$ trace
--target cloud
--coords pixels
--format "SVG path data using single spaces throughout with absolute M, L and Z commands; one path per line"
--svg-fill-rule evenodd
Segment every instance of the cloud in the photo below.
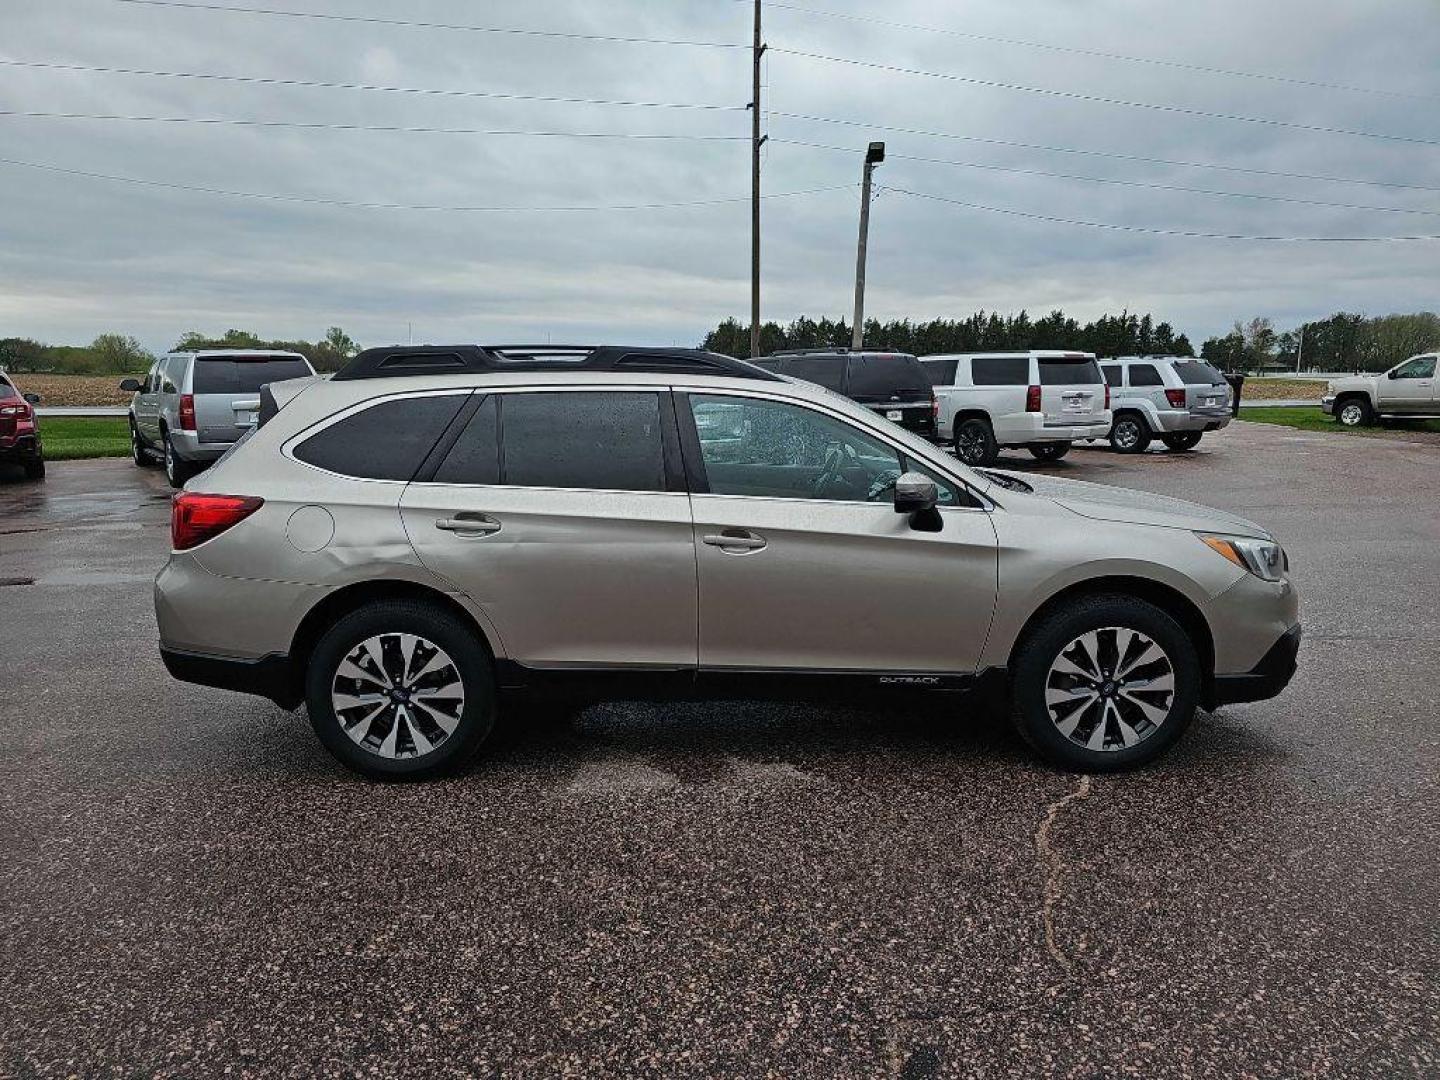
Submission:
M 892 155 L 876 174 L 881 185 L 1050 216 L 1192 231 L 1312 235 L 1440 234 L 1440 219 L 1152 190 L 924 163 L 916 157 L 1331 201 L 1440 210 L 1437 194 L 1169 166 L 819 123 L 775 114 L 812 115 L 1012 142 L 1440 187 L 1440 148 L 1218 120 L 930 79 L 797 57 L 779 47 L 1105 97 L 1438 140 L 1440 16 L 1426 0 L 1404 0 L 1353 16 L 1303 2 L 1164 6 L 1119 0 L 1014 4 L 899 0 L 879 9 L 850 0 L 814 4 L 861 20 L 828 19 L 781 8 L 768 11 L 766 191 L 792 191 L 857 182 L 859 154 L 792 145 L 802 141 L 856 149 L 883 137 Z M 417 340 L 577 339 L 690 344 L 722 317 L 748 313 L 749 211 L 747 203 L 587 214 L 475 214 L 349 209 L 168 191 L 0 165 L 0 332 L 74 343 L 115 328 L 164 349 L 184 330 L 244 326 L 282 337 L 314 337 L 338 323 L 364 343 L 402 340 L 412 323 Z M 1434 307 L 1433 270 L 1440 243 L 1305 246 L 1198 240 L 1092 230 L 992 214 L 885 192 L 873 207 L 868 310 L 879 318 L 960 315 L 976 309 L 1150 310 L 1198 339 L 1256 313 L 1285 324 L 1342 309 L 1378 312 Z M 552 206 L 695 201 L 748 195 L 748 143 L 419 134 L 1 117 L 0 157 L 179 184 L 330 199 L 455 205 Z M 6 56 L 14 59 L 333 82 L 742 106 L 750 99 L 748 51 L 551 39 L 139 6 L 107 0 L 62 0 L 5 14 Z M 0 67 L 5 109 L 380 125 L 747 136 L 749 113 L 514 101 Z M 749 38 L 749 4 L 708 0 L 499 2 L 350 0 L 342 5 L 295 2 L 293 8 L 442 22 L 743 43 Z M 858 191 L 848 188 L 764 204 L 764 315 L 770 319 L 849 310 Z M 1430 101 L 1236 77 L 884 26 L 873 19 L 1430 96 Z

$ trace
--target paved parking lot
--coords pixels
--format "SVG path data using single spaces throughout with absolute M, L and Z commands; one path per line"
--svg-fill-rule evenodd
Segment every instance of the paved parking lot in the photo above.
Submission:
M 753 705 L 597 707 L 572 718 L 550 709 L 512 717 L 502 742 L 463 777 L 423 786 L 372 786 L 345 773 L 318 746 L 302 717 L 257 700 L 170 682 L 157 658 L 149 582 L 167 547 L 167 491 L 160 476 L 120 461 L 56 463 L 43 486 L 0 478 L 0 584 L 0 630 L 0 926 L 0 1075 L 561 1075 L 1434 1077 L 1440 1069 L 1440 714 L 1440 449 L 1244 424 L 1205 441 L 1197 454 L 1127 458 L 1084 450 L 1046 471 L 1173 494 L 1240 512 L 1273 527 L 1291 552 L 1307 630 L 1297 682 L 1279 700 L 1204 715 L 1175 753 L 1142 774 L 1084 780 L 1037 766 L 996 718 Z

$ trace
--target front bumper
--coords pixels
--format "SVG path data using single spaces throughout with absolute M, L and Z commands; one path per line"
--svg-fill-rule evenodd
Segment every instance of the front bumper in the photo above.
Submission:
M 1242 674 L 1216 676 L 1205 703 L 1207 708 L 1214 708 L 1221 705 L 1266 700 L 1278 696 L 1288 685 L 1296 672 L 1298 653 L 1303 629 L 1297 623 L 1279 638 L 1252 671 Z
M 22 461 L 31 460 L 41 455 L 41 448 L 37 435 L 26 433 L 0 439 L 0 461 Z
M 1327 394 L 1322 396 L 1321 403 L 1322 412 L 1327 415 L 1333 415 L 1336 398 L 1335 394 Z

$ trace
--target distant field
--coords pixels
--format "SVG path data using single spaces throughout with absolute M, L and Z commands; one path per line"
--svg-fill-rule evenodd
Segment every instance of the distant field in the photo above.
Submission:
M 1248 378 L 1242 390 L 1242 401 L 1253 400 L 1313 400 L 1318 402 L 1325 391 L 1326 383 L 1322 381 L 1276 378 Z
M 52 461 L 107 457 L 124 457 L 130 454 L 128 419 L 116 417 L 39 417 L 39 429 L 46 459 Z
M 1247 421 L 1282 425 L 1305 430 L 1397 439 L 1404 441 L 1440 444 L 1440 421 L 1432 420 L 1393 421 L 1377 426 L 1354 428 L 1343 427 L 1318 409 L 1311 407 L 1259 407 L 1243 409 L 1240 419 Z
M 42 406 L 99 406 L 128 405 L 132 395 L 119 389 L 119 384 L 127 375 L 88 376 L 15 374 L 10 377 L 23 392 L 40 394 Z M 129 377 L 144 378 L 144 372 Z

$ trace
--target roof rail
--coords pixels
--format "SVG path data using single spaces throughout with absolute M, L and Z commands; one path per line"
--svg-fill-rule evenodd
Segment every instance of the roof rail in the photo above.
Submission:
M 796 356 L 814 354 L 849 354 L 852 350 L 847 346 L 839 346 L 837 347 L 793 348 L 780 349 L 772 351 L 766 357 L 783 356 Z
M 366 349 L 351 360 L 334 375 L 332 381 L 339 381 L 406 376 L 545 371 L 622 371 L 744 378 L 780 382 L 780 377 L 736 358 L 699 349 L 544 344 L 540 345 L 510 345 L 390 346 Z

